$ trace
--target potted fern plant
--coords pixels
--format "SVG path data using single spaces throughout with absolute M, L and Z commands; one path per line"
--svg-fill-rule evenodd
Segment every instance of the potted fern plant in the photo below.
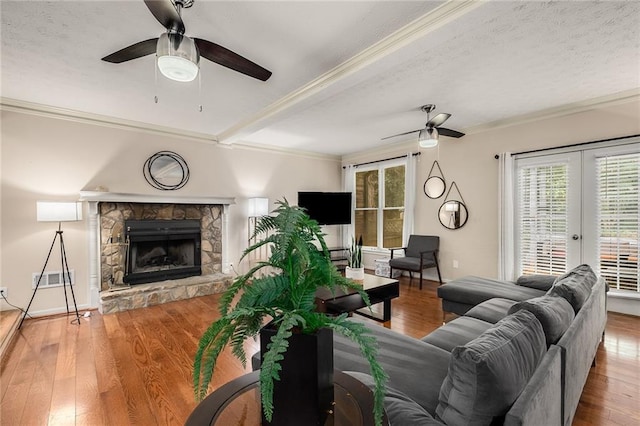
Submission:
M 364 278 L 364 268 L 362 262 L 362 249 L 363 243 L 362 236 L 360 236 L 357 242 L 353 236 L 352 241 L 349 251 L 348 261 L 348 265 L 345 270 L 345 275 L 346 277 L 358 282 L 363 282 Z
M 269 258 L 257 264 L 245 274 L 238 276 L 222 296 L 220 303 L 220 318 L 210 325 L 201 338 L 194 362 L 194 388 L 197 400 L 205 397 L 219 355 L 228 345 L 236 357 L 246 364 L 246 354 L 242 345 L 246 339 L 261 334 L 261 350 L 260 389 L 264 424 L 311 424 L 307 418 L 300 418 L 292 422 L 291 417 L 307 411 L 303 404 L 315 404 L 314 410 L 321 416 L 331 408 L 332 399 L 333 349 L 332 332 L 339 332 L 359 345 L 363 356 L 368 360 L 375 383 L 374 396 L 374 416 L 377 425 L 381 423 L 386 375 L 376 359 L 377 343 L 362 323 L 349 321 L 345 315 L 332 316 L 316 311 L 315 294 L 318 288 L 356 290 L 369 305 L 369 298 L 359 285 L 341 275 L 331 261 L 319 224 L 310 218 L 300 207 L 290 205 L 285 199 L 276 203 L 275 215 L 262 217 L 256 226 L 254 236 L 265 236 L 243 252 L 243 258 L 264 245 L 270 248 Z M 317 388 L 306 391 L 297 387 L 287 389 L 288 378 L 310 372 L 317 378 L 312 385 Z M 318 352 L 308 357 L 288 357 L 289 353 L 299 353 L 299 347 L 308 339 L 315 340 L 320 339 L 311 350 Z M 278 407 L 279 401 L 290 401 L 295 400 L 295 410 L 290 406 Z M 320 363 L 312 364 L 311 359 L 319 359 Z

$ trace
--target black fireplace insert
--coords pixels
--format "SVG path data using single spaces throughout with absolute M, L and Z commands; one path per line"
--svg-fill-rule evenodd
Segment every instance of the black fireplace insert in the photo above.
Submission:
M 124 277 L 124 282 L 130 284 L 139 284 L 201 275 L 201 228 L 199 220 L 126 220 L 125 225 L 125 235 L 129 243 L 129 250 L 126 262 L 126 273 Z

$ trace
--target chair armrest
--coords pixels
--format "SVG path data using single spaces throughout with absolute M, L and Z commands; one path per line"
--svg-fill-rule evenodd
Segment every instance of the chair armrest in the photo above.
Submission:
M 426 254 L 431 254 L 431 253 L 435 256 L 433 257 L 437 256 L 439 250 L 437 249 L 433 250 L 429 250 L 420 252 L 421 259 Z
M 391 259 L 393 259 L 394 251 L 397 250 L 406 250 L 407 247 L 396 247 L 394 248 L 389 248 L 391 257 Z

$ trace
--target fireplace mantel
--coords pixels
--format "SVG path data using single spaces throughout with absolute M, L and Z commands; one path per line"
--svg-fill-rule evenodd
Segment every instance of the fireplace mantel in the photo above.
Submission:
M 147 203 L 164 203 L 187 204 L 200 204 L 223 205 L 230 205 L 235 204 L 235 198 L 231 197 L 195 196 L 184 196 L 166 193 L 161 195 L 151 194 L 118 193 L 98 191 L 80 191 L 80 201 L 109 202 L 124 202 Z
M 100 230 L 98 204 L 103 203 L 129 203 L 158 204 L 185 204 L 222 205 L 222 272 L 226 274 L 231 270 L 231 264 L 228 257 L 229 213 L 229 206 L 235 204 L 235 198 L 231 197 L 197 196 L 184 196 L 171 193 L 163 194 L 146 194 L 118 193 L 102 191 L 80 191 L 80 201 L 88 201 L 89 249 L 89 263 L 90 298 L 92 307 L 98 307 L 99 302 L 100 280 Z

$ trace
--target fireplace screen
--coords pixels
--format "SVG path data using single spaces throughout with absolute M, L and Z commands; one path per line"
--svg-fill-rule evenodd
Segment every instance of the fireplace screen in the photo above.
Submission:
M 196 220 L 132 220 L 125 222 L 126 236 L 129 243 L 129 251 L 124 282 L 131 284 L 139 284 L 164 280 L 182 278 L 201 274 L 201 239 L 200 222 Z

